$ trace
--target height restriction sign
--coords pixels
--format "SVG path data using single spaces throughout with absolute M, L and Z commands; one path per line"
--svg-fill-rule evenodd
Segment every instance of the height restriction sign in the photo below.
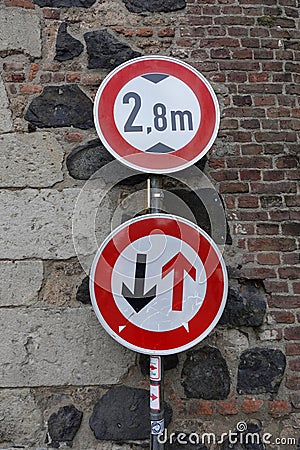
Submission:
M 203 75 L 187 64 L 172 58 L 159 56 L 147 56 L 131 60 L 119 66 L 108 75 L 101 84 L 96 96 L 94 106 L 94 119 L 97 132 L 103 143 L 113 156 L 126 165 L 144 172 L 159 173 L 171 173 L 185 168 L 193 164 L 205 155 L 212 145 L 216 138 L 219 126 L 219 108 L 216 96 L 212 88 Z
M 155 355 L 166 355 L 186 350 L 202 340 L 216 325 L 223 311 L 227 295 L 227 275 L 225 265 L 217 246 L 207 234 L 196 225 L 180 217 L 164 214 L 152 214 L 129 220 L 117 228 L 107 237 L 100 247 L 93 262 L 90 279 L 90 291 L 94 309 L 101 324 L 112 337 L 125 346 L 138 352 Z

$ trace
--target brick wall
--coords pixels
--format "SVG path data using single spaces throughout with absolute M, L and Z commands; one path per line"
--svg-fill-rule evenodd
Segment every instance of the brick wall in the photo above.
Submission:
M 2 232 L 0 239 L 1 276 L 0 291 L 1 364 L 0 387 L 0 448 L 23 446 L 33 449 L 72 443 L 75 450 L 140 448 L 148 435 L 147 414 L 143 408 L 134 415 L 132 406 L 138 399 L 139 409 L 147 396 L 147 358 L 140 357 L 112 341 L 100 327 L 89 304 L 86 273 L 78 260 L 72 239 L 72 218 L 75 202 L 87 178 L 111 159 L 97 138 L 92 119 L 92 102 L 101 81 L 109 71 L 120 63 L 139 55 L 160 54 L 182 59 L 198 69 L 213 84 L 222 110 L 220 131 L 203 170 L 223 198 L 229 230 L 224 256 L 230 277 L 228 306 L 220 323 L 205 341 L 189 352 L 166 360 L 165 394 L 171 431 L 226 433 L 242 421 L 252 430 L 271 433 L 274 438 L 298 438 L 300 417 L 300 358 L 299 203 L 300 57 L 299 6 L 296 0 L 194 0 L 190 1 L 130 0 L 81 1 L 77 0 L 3 0 L 0 5 L 0 96 L 2 107 L 0 114 L 0 200 Z M 144 188 L 143 178 L 137 184 L 120 186 L 103 201 L 99 242 L 110 232 L 110 222 L 118 204 L 128 214 L 136 212 L 122 202 L 131 193 Z M 202 209 L 187 191 L 179 193 L 177 182 L 168 184 L 200 217 Z M 82 220 L 86 219 L 99 202 L 94 196 Z M 282 444 L 278 443 L 265 448 L 283 449 Z M 223 450 L 229 448 L 226 442 L 217 447 Z M 61 104 L 65 113 L 59 116 Z

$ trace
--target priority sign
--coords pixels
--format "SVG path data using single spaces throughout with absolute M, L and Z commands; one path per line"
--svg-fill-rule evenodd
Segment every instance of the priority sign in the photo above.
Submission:
M 90 291 L 93 307 L 101 324 L 112 337 L 127 348 L 150 355 L 163 355 L 176 353 L 188 349 L 204 339 L 217 323 L 223 311 L 226 301 L 228 285 L 225 264 L 218 248 L 210 237 L 196 225 L 181 217 L 165 214 L 151 214 L 132 219 L 119 226 L 106 238 L 98 250 L 92 266 L 90 278 Z M 153 379 L 160 377 L 156 369 L 157 363 L 152 359 Z
M 144 172 L 157 173 L 171 173 L 185 168 L 193 164 L 204 156 L 210 148 L 215 140 L 218 132 L 220 116 L 217 98 L 212 88 L 204 76 L 188 64 L 170 57 L 156 56 L 147 56 L 131 60 L 119 66 L 108 75 L 101 84 L 96 95 L 94 106 L 94 119 L 97 132 L 104 145 L 119 161 L 130 167 Z

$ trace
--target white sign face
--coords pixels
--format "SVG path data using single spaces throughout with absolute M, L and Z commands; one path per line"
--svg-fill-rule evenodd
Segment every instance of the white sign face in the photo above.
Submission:
M 206 273 L 199 257 L 189 245 L 176 238 L 159 234 L 154 234 L 142 238 L 129 245 L 122 253 L 116 262 L 113 273 L 112 282 L 112 290 L 115 301 L 124 317 L 135 325 L 146 330 L 159 332 L 172 330 L 184 325 L 188 330 L 188 324 L 199 310 L 205 297 L 206 289 Z M 156 285 L 156 297 L 137 314 L 132 315 L 132 307 L 124 297 L 124 284 L 134 293 L 136 265 L 138 262 L 138 255 L 143 255 L 146 266 L 144 291 L 148 292 Z M 172 270 L 164 275 L 164 268 L 172 259 L 176 260 L 180 266 L 181 285 L 174 280 L 174 274 Z M 174 287 L 182 288 L 181 301 L 175 303 L 176 292 L 174 292 Z M 186 273 L 191 265 L 195 270 L 197 275 L 194 279 Z
M 150 409 L 155 410 L 160 410 L 160 386 L 158 385 L 154 385 L 150 384 Z
M 127 83 L 121 90 L 116 99 L 114 107 L 114 115 L 117 128 L 122 137 L 131 145 L 144 152 L 163 153 L 169 153 L 177 150 L 188 144 L 194 137 L 199 126 L 201 114 L 199 103 L 192 89 L 180 80 L 172 76 L 161 74 L 152 74 L 137 77 Z

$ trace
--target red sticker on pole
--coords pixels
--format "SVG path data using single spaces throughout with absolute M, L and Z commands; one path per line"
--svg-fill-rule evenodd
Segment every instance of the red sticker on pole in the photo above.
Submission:
M 201 73 L 189 65 L 173 58 L 160 56 L 147 56 L 131 60 L 119 66 L 108 75 L 101 84 L 96 96 L 94 106 L 94 119 L 97 132 L 104 145 L 119 161 L 130 167 L 144 172 L 157 173 L 171 173 L 185 168 L 193 164 L 204 156 L 210 148 L 215 140 L 218 132 L 220 116 L 217 98 L 211 86 Z
M 101 324 L 111 336 L 124 346 L 139 352 L 152 355 L 162 355 L 171 354 L 186 350 L 204 339 L 215 326 L 221 316 L 226 302 L 228 285 L 226 268 L 220 252 L 213 240 L 198 226 L 181 217 L 164 214 L 151 214 L 130 220 L 120 226 L 107 237 L 100 247 L 93 262 L 90 279 L 90 291 L 94 309 Z

